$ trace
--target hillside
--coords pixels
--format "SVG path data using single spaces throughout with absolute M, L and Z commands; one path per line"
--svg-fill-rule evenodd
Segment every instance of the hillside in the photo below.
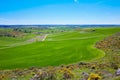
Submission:
M 27 45 L 20 46 L 16 47 L 12 47 L 8 49 L 3 49 L 7 52 L 2 51 L 0 51 L 4 53 L 4 56 L 12 53 L 8 53 L 13 51 L 15 52 L 22 49 L 23 48 L 28 49 L 24 51 L 26 51 L 32 49 L 35 55 L 35 50 L 37 50 L 41 48 L 41 50 L 47 49 L 49 50 L 45 53 L 52 52 L 53 55 L 49 56 L 47 55 L 42 58 L 40 56 L 44 56 L 42 55 L 41 55 L 38 57 L 43 60 L 41 61 L 46 61 L 38 64 L 48 65 L 47 66 L 47 67 L 40 66 L 28 68 L 24 68 L 23 66 L 27 67 L 28 66 L 24 64 L 19 65 L 18 62 L 20 61 L 21 62 L 25 60 L 25 56 L 23 60 L 23 58 L 22 57 L 26 55 L 21 53 L 21 50 L 19 54 L 21 54 L 19 59 L 16 63 L 20 66 L 23 68 L 19 68 L 15 69 L 16 64 L 10 66 L 10 64 L 13 64 L 14 59 L 10 60 L 9 58 L 11 57 L 11 58 L 16 56 L 17 52 L 14 56 L 12 55 L 9 57 L 8 56 L 9 62 L 3 59 L 3 61 L 5 64 L 2 63 L 2 65 L 4 69 L 9 67 L 14 68 L 13 70 L 2 70 L 0 71 L 1 75 L 1 79 L 8 79 L 31 80 L 100 80 L 98 79 L 105 80 L 120 80 L 119 76 L 120 74 L 118 73 L 120 73 L 118 68 L 120 67 L 120 44 L 119 46 L 120 41 L 120 37 L 119 28 L 98 28 L 94 30 L 94 31 L 90 29 L 85 29 L 79 30 L 72 32 L 54 34 L 50 34 L 47 38 L 46 41 L 39 43 L 41 42 L 34 43 Z M 55 50 L 60 53 L 65 51 L 69 50 L 68 53 L 70 54 L 62 55 L 58 55 L 59 58 L 55 58 L 58 56 L 54 54 L 53 54 Z M 75 52 L 74 51 L 82 53 L 90 53 L 90 55 L 88 54 L 84 55 L 83 61 L 81 58 L 79 58 L 77 57 L 82 55 L 80 54 L 81 55 L 75 54 Z M 61 65 L 57 66 L 51 66 L 52 61 L 55 65 L 61 64 Z M 37 58 L 38 54 L 35 56 L 33 56 L 31 56 L 36 58 L 34 59 L 40 60 Z M 93 55 L 91 55 L 94 53 L 98 53 L 99 54 Z M 64 60 L 61 60 L 59 57 L 64 58 Z M 105 55 L 100 56 L 102 55 L 100 54 L 104 54 L 103 51 L 105 52 Z M 71 50 L 73 50 L 74 54 L 71 53 Z M 30 53 L 25 52 L 27 57 L 27 55 Z M 62 64 L 63 63 L 70 63 L 68 64 Z M 56 61 L 58 62 L 54 62 L 53 59 Z M 69 57 L 72 56 L 73 58 Z M 96 35 L 100 34 L 99 35 L 99 36 Z M 49 46 L 47 45 L 48 43 L 49 45 Z M 59 59 L 60 59 L 60 61 L 58 61 Z M 35 62 L 37 61 L 35 60 L 34 60 Z M 33 64 L 34 63 L 30 64 L 33 65 Z M 13 50 L 11 49 L 14 48 Z M 26 58 L 27 59 L 30 57 Z M 30 60 L 32 59 L 31 57 Z M 91 46 L 92 44 L 92 48 Z M 44 47 L 45 45 L 45 49 Z
M 110 35 L 116 32 L 120 31 L 120 28 L 97 28 L 94 30 L 89 28 L 85 28 L 85 29 L 74 30 L 63 32 L 54 33 L 48 34 L 45 41 L 40 42 L 36 40 L 36 42 L 28 44 L 15 46 L 7 48 L 4 48 L 0 49 L 0 69 L 7 69 L 24 68 L 28 68 L 32 66 L 40 67 L 51 66 L 58 66 L 62 64 L 69 64 L 78 62 L 83 61 L 89 61 L 97 59 L 102 57 L 106 54 L 104 52 L 100 50 L 95 48 L 94 46 L 97 41 L 101 40 L 105 37 Z
M 100 49 L 102 49 L 106 51 L 109 50 L 113 52 L 119 52 L 120 50 L 119 51 L 120 47 L 120 32 L 119 32 L 115 34 L 110 36 L 111 37 L 108 37 L 101 41 L 96 44 L 96 47 Z

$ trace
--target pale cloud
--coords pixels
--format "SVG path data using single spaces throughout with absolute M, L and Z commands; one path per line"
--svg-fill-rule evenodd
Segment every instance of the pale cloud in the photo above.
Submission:
M 79 3 L 79 1 L 78 0 L 74 0 L 75 3 Z
M 0 21 L 9 21 L 9 20 L 4 18 L 0 18 Z
M 0 25 L 3 24 L 16 24 L 14 23 L 18 21 L 16 20 L 9 19 L 5 18 L 1 18 L 0 16 Z

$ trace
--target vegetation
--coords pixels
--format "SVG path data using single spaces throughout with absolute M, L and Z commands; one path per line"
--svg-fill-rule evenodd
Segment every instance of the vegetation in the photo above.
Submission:
M 51 28 L 39 30 L 34 28 L 31 29 L 29 28 L 30 33 L 22 31 L 24 32 L 19 31 L 23 34 L 27 34 L 22 37 L 28 36 L 32 36 L 33 37 L 25 38 L 17 42 L 18 44 L 14 46 L 10 46 L 13 45 L 15 41 L 21 37 L 11 37 L 13 41 L 14 42 L 10 42 L 9 47 L 2 47 L 7 45 L 1 42 L 2 46 L 0 47 L 0 80 L 4 79 L 6 80 L 10 79 L 11 80 L 15 79 L 24 80 L 111 80 L 119 80 L 120 73 L 119 75 L 120 60 L 119 56 L 120 56 L 119 51 L 120 47 L 119 43 L 120 39 L 120 33 L 119 35 L 120 28 L 115 27 L 117 28 L 82 28 L 68 29 L 70 30 L 63 28 L 55 28 L 51 29 Z M 42 40 L 36 40 L 27 44 L 25 44 L 21 45 L 22 42 L 30 40 L 42 38 L 40 37 L 35 37 L 37 36 L 41 36 L 46 39 Z M 5 36 L 1 36 L 1 41 L 4 41 L 4 38 L 8 38 L 5 43 L 9 42 L 9 37 Z M 40 34 L 36 34 L 36 32 L 40 32 Z M 47 36 L 43 36 L 43 35 L 47 34 Z M 11 29 L 7 31 L 9 32 Z M 15 31 L 14 29 L 11 30 Z
M 89 29 L 90 28 L 86 29 L 72 31 L 59 33 L 53 33 L 49 35 L 48 36 L 46 40 L 47 41 L 41 42 L 37 42 L 30 44 L 7 48 L 4 48 L 0 50 L 0 68 L 3 69 L 9 69 L 20 68 L 24 68 L 34 66 L 40 66 L 38 67 L 47 66 L 57 66 L 63 64 L 68 64 L 77 62 L 82 61 L 88 61 L 103 57 L 104 56 L 104 52 L 95 48 L 94 45 L 96 42 L 102 39 L 107 36 L 119 31 L 120 31 L 120 28 L 96 28 L 94 32 Z

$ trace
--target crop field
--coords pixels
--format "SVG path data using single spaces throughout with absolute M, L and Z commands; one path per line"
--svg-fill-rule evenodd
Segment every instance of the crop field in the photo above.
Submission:
M 8 69 L 23 68 L 27 68 L 35 66 L 38 67 L 52 66 L 56 66 L 64 64 L 68 64 L 75 63 L 83 61 L 90 61 L 95 60 L 104 56 L 105 56 L 105 53 L 102 51 L 96 48 L 95 47 L 96 42 L 97 42 L 103 39 L 108 36 L 120 31 L 120 28 L 115 27 L 117 28 L 85 28 L 72 30 L 68 30 L 63 32 L 53 33 L 51 33 L 43 34 L 47 36 L 42 36 L 46 39 L 39 41 L 37 40 L 29 44 L 19 45 L 26 40 L 34 37 L 39 35 L 27 34 L 27 36 L 21 40 L 18 38 L 14 38 L 0 37 L 0 69 Z M 16 46 L 4 47 L 8 44 L 15 44 L 13 43 L 18 43 L 18 45 Z

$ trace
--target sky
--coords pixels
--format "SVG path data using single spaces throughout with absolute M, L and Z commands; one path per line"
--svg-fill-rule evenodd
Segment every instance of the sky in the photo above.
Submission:
M 3 24 L 7 25 L 20 24 L 18 25 L 24 24 L 28 25 L 29 24 L 120 24 L 120 0 L 0 0 L 0 24 L 5 25 Z

